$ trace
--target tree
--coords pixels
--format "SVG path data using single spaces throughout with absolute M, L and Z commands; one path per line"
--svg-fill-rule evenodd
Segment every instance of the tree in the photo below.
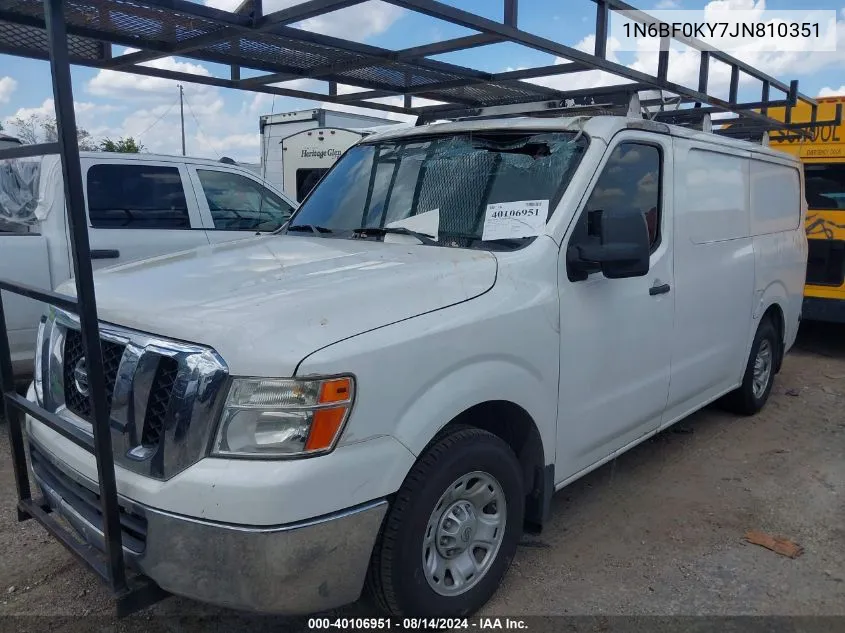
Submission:
M 142 144 L 138 144 L 133 137 L 126 137 L 114 141 L 108 138 L 106 138 L 99 143 L 99 150 L 106 152 L 129 153 L 138 153 L 144 150 L 144 146 Z
M 45 115 L 35 113 L 26 118 L 18 117 L 11 121 L 11 125 L 16 129 L 18 138 L 25 144 L 34 144 L 42 142 L 54 142 L 58 140 L 57 122 L 55 117 L 49 117 Z M 77 126 L 77 139 L 80 151 L 97 151 L 99 148 L 90 133 L 83 128 Z

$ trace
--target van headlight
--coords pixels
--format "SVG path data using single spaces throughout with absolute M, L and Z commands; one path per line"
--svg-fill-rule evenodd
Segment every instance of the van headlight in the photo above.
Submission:
M 275 458 L 296 457 L 328 452 L 334 448 L 352 407 L 355 384 L 351 375 L 313 379 L 237 378 L 233 380 L 224 406 L 212 451 L 213 455 L 225 457 L 258 457 Z

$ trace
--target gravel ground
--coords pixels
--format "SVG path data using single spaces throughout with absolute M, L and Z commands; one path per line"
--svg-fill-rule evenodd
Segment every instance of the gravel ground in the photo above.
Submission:
M 753 418 L 738 418 L 711 406 L 556 494 L 551 518 L 542 535 L 525 538 L 502 587 L 481 616 L 523 616 L 547 614 L 597 616 L 769 615 L 774 616 L 845 615 L 845 329 L 805 323 L 797 346 L 786 359 L 765 411 Z M 117 625 L 108 618 L 112 608 L 106 589 L 33 521 L 15 522 L 13 475 L 4 431 L 0 449 L 0 615 L 54 616 L 49 619 L 0 617 L 0 629 L 105 630 L 184 630 L 187 616 L 200 616 L 199 629 L 223 630 L 235 613 L 179 598 L 170 598 Z M 793 560 L 743 541 L 743 534 L 752 528 L 797 541 L 804 549 L 803 555 Z M 249 629 L 305 629 L 305 621 L 275 618 L 254 623 Z M 341 615 L 375 615 L 365 603 L 340 610 Z M 588 621 L 587 630 L 615 630 L 612 620 Z M 845 630 L 845 618 L 828 622 L 833 630 Z

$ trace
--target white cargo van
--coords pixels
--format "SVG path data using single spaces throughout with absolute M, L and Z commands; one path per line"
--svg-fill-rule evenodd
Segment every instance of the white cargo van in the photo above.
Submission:
M 126 560 L 170 592 L 232 607 L 275 613 L 317 612 L 356 600 L 365 584 L 383 610 L 396 615 L 465 616 L 488 601 L 508 569 L 522 531 L 543 524 L 553 492 L 719 397 L 743 415 L 761 409 L 798 329 L 807 252 L 802 174 L 796 159 L 765 147 L 642 119 L 601 116 L 467 121 L 372 135 L 343 155 L 280 233 L 128 265 L 95 273 Z M 33 419 L 26 419 L 34 476 L 49 502 L 95 547 L 103 545 L 95 457 Z M 37 377 L 29 396 L 90 434 L 86 364 L 75 317 L 53 308 L 40 326 Z
M 296 204 L 252 173 L 235 165 L 208 160 L 147 154 L 82 153 L 81 161 L 89 225 L 92 264 L 98 268 L 174 252 L 278 229 L 294 210 Z M 56 154 L 36 158 L 0 161 L 0 269 L 3 277 L 48 290 L 71 277 L 72 270 L 60 159 Z M 28 299 L 11 294 L 4 296 L 8 331 L 16 375 L 31 372 L 36 329 L 43 307 Z

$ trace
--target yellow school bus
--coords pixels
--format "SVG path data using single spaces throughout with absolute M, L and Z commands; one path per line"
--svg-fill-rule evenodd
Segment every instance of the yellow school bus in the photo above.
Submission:
M 808 207 L 806 226 L 809 248 L 807 272 L 802 319 L 845 323 L 845 123 L 838 126 L 832 125 L 821 126 L 813 129 L 811 138 L 798 139 L 778 131 L 770 132 L 770 146 L 798 156 L 804 166 L 806 196 Z M 817 121 L 830 121 L 835 119 L 836 103 L 845 103 L 845 97 L 818 98 Z M 791 119 L 795 124 L 811 120 L 811 108 L 800 103 L 792 109 Z M 768 115 L 783 121 L 784 108 L 771 108 Z

